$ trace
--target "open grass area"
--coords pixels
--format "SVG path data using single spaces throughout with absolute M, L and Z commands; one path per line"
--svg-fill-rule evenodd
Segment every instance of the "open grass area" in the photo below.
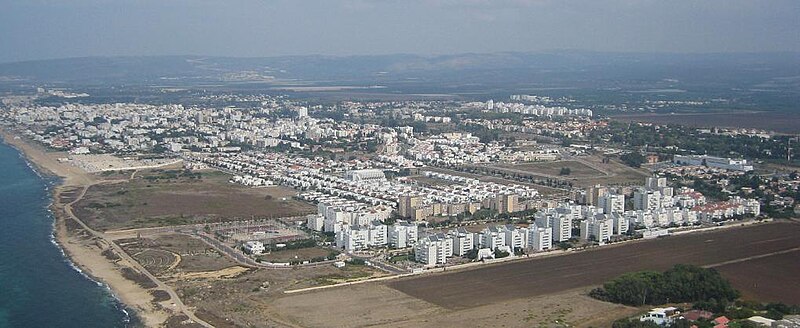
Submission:
M 602 172 L 578 161 L 570 160 L 565 160 L 561 161 L 517 164 L 511 165 L 498 165 L 501 167 L 526 172 L 533 174 L 540 174 L 550 176 L 561 176 L 560 174 L 562 169 L 566 168 L 570 170 L 570 174 L 562 176 L 565 178 L 578 178 L 601 177 L 605 176 L 604 172 Z
M 84 198 L 75 207 L 76 214 L 92 227 L 99 230 L 108 230 L 149 227 L 244 219 L 294 216 L 316 212 L 315 208 L 307 203 L 292 199 L 297 191 L 284 187 L 252 188 L 228 183 L 230 176 L 216 171 L 204 172 L 200 174 L 183 174 L 178 171 L 149 171 L 138 174 L 134 179 L 126 182 L 96 185 L 91 187 Z
M 414 180 L 418 183 L 423 186 L 445 186 L 452 185 L 453 183 L 449 181 L 441 179 L 436 178 L 426 177 L 423 175 L 418 175 L 414 176 L 409 177 Z
M 575 157 L 569 160 L 550 162 L 515 164 L 497 164 L 490 167 L 499 174 L 518 175 L 522 176 L 531 175 L 535 177 L 544 177 L 554 179 L 567 180 L 577 187 L 585 187 L 598 184 L 611 185 L 633 185 L 642 184 L 644 180 L 650 173 L 643 169 L 636 169 L 628 166 L 613 158 L 606 160 L 600 155 L 585 156 Z M 569 169 L 569 175 L 560 175 L 563 168 Z
M 599 177 L 583 179 L 578 179 L 575 184 L 578 186 L 585 187 L 597 184 L 614 185 L 642 185 L 646 177 L 652 174 L 644 169 L 639 169 L 633 168 L 613 158 L 608 161 L 604 162 L 602 156 L 594 156 L 586 156 L 580 157 L 581 160 L 607 173 L 607 175 Z
M 257 257 L 263 261 L 274 262 L 282 262 L 299 261 L 310 260 L 314 258 L 326 257 L 333 252 L 332 250 L 320 247 L 308 247 L 310 248 L 291 249 L 274 251 L 268 254 L 264 254 Z

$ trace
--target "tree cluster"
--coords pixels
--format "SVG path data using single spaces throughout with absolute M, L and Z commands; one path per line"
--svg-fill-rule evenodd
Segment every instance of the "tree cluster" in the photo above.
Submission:
M 620 156 L 620 160 L 621 160 L 627 165 L 635 168 L 639 168 L 644 163 L 646 159 L 643 155 L 637 152 L 632 152 L 630 153 L 624 154 Z
M 664 272 L 644 271 L 625 274 L 605 283 L 602 288 L 595 289 L 590 292 L 590 296 L 601 300 L 633 306 L 656 305 L 674 302 L 697 302 L 715 300 L 734 301 L 740 294 L 716 270 L 687 265 L 677 265 Z

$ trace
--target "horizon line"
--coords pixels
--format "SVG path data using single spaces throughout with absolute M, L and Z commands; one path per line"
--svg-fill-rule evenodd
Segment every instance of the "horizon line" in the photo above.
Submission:
M 573 53 L 596 54 L 641 55 L 757 55 L 800 55 L 800 51 L 793 50 L 775 51 L 723 51 L 701 52 L 655 51 L 607 51 L 572 49 L 553 49 L 549 50 L 525 51 L 466 52 L 424 54 L 420 53 L 397 53 L 375 54 L 324 54 L 320 53 L 304 54 L 294 54 L 255 56 L 206 55 L 200 54 L 170 54 L 148 55 L 96 55 L 72 56 L 5 61 L 0 59 L 0 65 L 81 59 L 104 58 L 110 59 L 117 58 L 153 58 L 182 57 L 215 58 L 242 59 L 292 58 L 313 57 L 341 58 L 372 57 L 409 56 L 424 58 L 430 58 L 454 56 L 475 55 L 520 54 L 566 54 Z

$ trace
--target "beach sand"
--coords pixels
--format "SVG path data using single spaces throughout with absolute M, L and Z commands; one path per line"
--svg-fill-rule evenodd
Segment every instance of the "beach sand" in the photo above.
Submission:
M 53 175 L 61 178 L 61 184 L 53 190 L 53 212 L 56 216 L 55 229 L 56 240 L 73 263 L 85 273 L 94 279 L 107 285 L 115 296 L 129 308 L 134 310 L 141 323 L 148 327 L 160 327 L 173 313 L 160 308 L 169 304 L 157 305 L 152 302 L 153 298 L 149 291 L 131 280 L 125 278 L 120 271 L 123 267 L 132 267 L 123 258 L 113 262 L 101 254 L 108 246 L 106 240 L 77 235 L 70 232 L 65 221 L 67 217 L 64 210 L 65 204 L 60 202 L 60 193 L 66 189 L 85 188 L 96 182 L 93 176 L 71 165 L 59 162 L 59 158 L 66 157 L 66 153 L 49 152 L 44 147 L 33 142 L 17 136 L 5 129 L 0 129 L 0 133 L 6 143 L 18 149 L 43 174 Z

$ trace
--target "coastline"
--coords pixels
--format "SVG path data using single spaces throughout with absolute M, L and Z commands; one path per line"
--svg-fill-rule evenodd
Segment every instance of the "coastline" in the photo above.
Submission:
M 172 315 L 152 302 L 153 297 L 150 292 L 122 275 L 120 268 L 129 267 L 120 260 L 116 263 L 111 261 L 102 254 L 104 249 L 100 246 L 102 241 L 85 239 L 84 237 L 72 234 L 67 226 L 65 209 L 69 204 L 62 203 L 60 195 L 65 189 L 85 189 L 97 182 L 93 177 L 77 168 L 58 162 L 57 153 L 48 152 L 43 147 L 14 134 L 5 127 L 0 127 L 1 141 L 17 150 L 37 174 L 58 179 L 52 182 L 48 191 L 51 195 L 49 210 L 54 219 L 51 241 L 60 249 L 66 260 L 76 271 L 108 289 L 121 306 L 120 310 L 126 313 L 129 318 L 135 317 L 137 324 L 148 327 L 162 326 Z

